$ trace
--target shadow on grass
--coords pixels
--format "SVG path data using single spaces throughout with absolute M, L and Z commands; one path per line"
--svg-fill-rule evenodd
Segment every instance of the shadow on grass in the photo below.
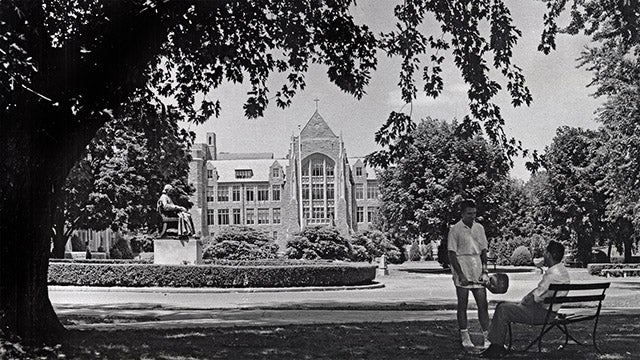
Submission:
M 382 323 L 363 323 L 324 325 L 307 325 L 188 329 L 180 329 L 88 331 L 71 331 L 69 340 L 64 346 L 64 352 L 72 359 L 98 358 L 209 359 L 440 359 L 477 359 L 477 353 L 465 353 L 459 345 L 456 321 L 422 321 L 416 322 Z M 545 336 L 542 353 L 532 352 L 512 355 L 508 358 L 529 359 L 565 359 L 574 360 L 607 359 L 637 359 L 637 354 L 640 349 L 640 316 L 602 316 L 598 330 L 599 345 L 603 353 L 598 355 L 593 348 L 573 344 L 562 350 L 555 350 L 564 340 L 556 330 Z M 514 332 L 517 346 L 536 335 L 539 327 L 518 326 Z M 591 323 L 579 323 L 569 328 L 580 340 L 590 337 Z M 473 341 L 479 344 L 482 338 L 477 324 L 473 323 L 471 328 Z
M 405 268 L 403 269 L 398 269 L 398 271 L 403 272 L 413 273 L 436 274 L 451 274 L 451 269 L 433 268 Z M 535 271 L 535 269 L 530 267 L 519 268 L 515 268 L 511 267 L 507 268 L 496 267 L 496 269 L 491 268 L 489 269 L 489 273 L 527 273 Z

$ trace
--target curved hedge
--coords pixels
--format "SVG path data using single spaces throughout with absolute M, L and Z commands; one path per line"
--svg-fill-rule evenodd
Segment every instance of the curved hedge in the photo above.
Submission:
M 52 285 L 152 287 L 291 287 L 316 286 L 344 286 L 370 284 L 375 277 L 376 266 L 371 264 L 343 263 L 249 266 L 209 265 L 165 265 L 126 263 L 111 263 L 51 262 L 49 266 L 48 283 Z

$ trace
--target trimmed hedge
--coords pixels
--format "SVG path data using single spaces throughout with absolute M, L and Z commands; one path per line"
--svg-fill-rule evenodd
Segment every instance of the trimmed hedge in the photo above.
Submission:
M 587 269 L 590 275 L 601 276 L 605 276 L 600 272 L 605 269 L 640 269 L 640 264 L 636 263 L 592 263 L 587 265 Z
M 49 266 L 48 283 L 52 285 L 103 286 L 146 287 L 291 287 L 314 286 L 342 286 L 370 284 L 375 277 L 376 266 L 368 264 L 341 263 L 258 266 L 200 265 L 164 265 L 125 263 L 111 264 L 51 262 Z

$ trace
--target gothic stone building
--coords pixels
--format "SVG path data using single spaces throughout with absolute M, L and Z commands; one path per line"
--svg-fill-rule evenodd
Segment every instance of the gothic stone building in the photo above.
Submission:
M 362 158 L 349 158 L 342 139 L 331 130 L 320 114 L 316 111 L 297 137 L 292 136 L 287 158 L 276 158 L 270 153 L 222 153 L 217 151 L 215 133 L 207 133 L 207 144 L 195 144 L 192 150 L 189 179 L 196 189 L 191 201 L 194 205 L 191 212 L 197 230 L 201 236 L 213 236 L 226 227 L 234 225 L 246 225 L 268 233 L 273 237 L 282 250 L 291 237 L 305 226 L 320 225 L 334 225 L 345 235 L 369 228 L 378 208 L 378 185 L 375 170 L 365 167 Z

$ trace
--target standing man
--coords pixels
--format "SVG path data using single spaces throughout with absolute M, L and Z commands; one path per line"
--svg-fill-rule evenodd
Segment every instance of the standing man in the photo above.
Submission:
M 565 248 L 561 243 L 551 240 L 547 246 L 544 255 L 544 265 L 548 267 L 537 287 L 527 294 L 519 303 L 513 302 L 508 302 L 500 303 L 496 308 L 489 333 L 490 346 L 480 354 L 480 357 L 487 358 L 500 358 L 507 354 L 508 352 L 504 345 L 509 323 L 514 322 L 536 325 L 543 324 L 545 320 L 549 306 L 544 304 L 544 299 L 553 295 L 548 286 L 553 283 L 560 284 L 566 284 L 570 283 L 570 277 L 568 272 L 561 261 L 564 255 Z M 563 291 L 558 291 L 558 296 L 565 296 L 569 292 Z
M 472 292 L 478 308 L 478 316 L 484 336 L 484 347 L 489 347 L 488 336 L 489 320 L 487 299 L 485 287 L 479 283 L 488 281 L 487 266 L 487 253 L 488 243 L 483 226 L 475 221 L 476 207 L 474 200 L 463 200 L 460 204 L 461 220 L 449 228 L 448 240 L 448 254 L 453 276 L 453 281 L 456 288 L 457 302 L 457 318 L 463 347 L 467 349 L 474 347 L 469 335 L 468 328 L 467 311 L 469 290 Z

